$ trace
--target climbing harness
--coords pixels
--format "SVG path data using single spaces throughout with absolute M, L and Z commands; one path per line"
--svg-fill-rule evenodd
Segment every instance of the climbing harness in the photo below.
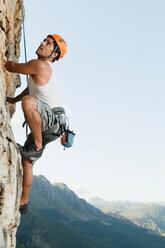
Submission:
M 75 134 L 74 132 L 69 130 L 69 121 L 67 117 L 65 116 L 63 120 L 63 116 L 61 116 L 60 125 L 60 139 L 61 145 L 65 146 L 64 147 L 64 151 L 66 147 L 67 148 L 68 148 L 72 147 L 73 143 L 73 141 Z
M 22 14 L 23 29 L 23 33 L 24 43 L 24 49 L 25 63 L 27 63 L 27 56 L 26 41 L 25 30 L 24 19 L 23 4 L 23 0 L 21 0 Z M 26 122 L 26 137 L 28 137 L 28 125 Z M 28 75 L 26 75 L 26 80 L 28 80 Z
M 47 144 L 48 143 L 55 140 L 60 137 L 60 141 L 62 146 L 63 145 L 65 151 L 65 148 L 69 148 L 72 147 L 75 134 L 74 132 L 69 130 L 69 121 L 66 115 L 65 116 L 65 112 L 64 108 L 61 107 L 57 107 L 52 109 L 55 115 L 55 124 L 48 130 L 42 133 L 43 142 Z
M 62 114 L 56 117 L 58 119 L 59 117 L 60 131 L 60 139 L 61 145 L 65 146 L 64 147 L 64 151 L 66 147 L 67 148 L 68 148 L 72 147 L 75 134 L 74 132 L 69 130 L 69 119 L 64 115 L 66 114 Z

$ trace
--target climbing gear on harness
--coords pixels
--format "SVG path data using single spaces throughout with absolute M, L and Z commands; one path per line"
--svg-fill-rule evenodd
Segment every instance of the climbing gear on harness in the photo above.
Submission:
M 69 121 L 65 114 L 65 112 L 64 108 L 60 107 L 57 107 L 52 109 L 55 115 L 55 124 L 48 130 L 42 133 L 43 142 L 47 144 L 48 143 L 60 137 L 61 144 L 64 146 L 64 151 L 66 147 L 67 148 L 71 147 L 73 145 L 73 141 L 75 134 L 74 132 L 69 130 Z
M 66 129 L 62 135 L 60 135 L 60 139 L 61 143 L 64 147 L 65 150 L 65 147 L 68 148 L 72 147 L 73 143 L 73 141 L 75 134 L 74 132 L 69 130 L 68 128 L 67 131 Z
M 60 141 L 61 143 L 64 147 L 64 151 L 65 149 L 65 148 L 69 148 L 73 145 L 73 141 L 75 134 L 74 132 L 69 130 L 69 121 L 65 114 L 65 110 L 63 108 L 60 108 L 62 113 L 61 114 L 56 116 L 56 112 L 57 113 L 59 108 L 57 108 L 53 109 L 53 110 L 55 114 L 56 118 L 58 121 L 60 125 Z M 63 109 L 63 113 L 62 110 Z
M 52 56 L 53 54 L 57 49 L 59 46 L 60 51 L 60 55 L 58 59 L 55 60 L 58 60 L 64 56 L 66 54 L 67 50 L 67 45 L 64 39 L 60 36 L 56 34 L 51 34 L 53 35 L 49 35 L 47 36 L 53 38 L 56 42 L 58 46 L 57 45 L 50 56 L 50 58 L 54 56 Z

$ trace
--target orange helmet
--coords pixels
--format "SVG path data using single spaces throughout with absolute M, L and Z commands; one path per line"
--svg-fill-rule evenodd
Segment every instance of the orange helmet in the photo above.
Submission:
M 56 34 L 51 34 L 53 35 L 48 35 L 48 37 L 50 37 L 54 39 L 58 45 L 58 46 L 60 50 L 60 57 L 56 60 L 58 60 L 64 56 L 66 54 L 67 50 L 67 45 L 63 38 L 60 36 Z M 57 49 L 56 47 L 55 50 Z

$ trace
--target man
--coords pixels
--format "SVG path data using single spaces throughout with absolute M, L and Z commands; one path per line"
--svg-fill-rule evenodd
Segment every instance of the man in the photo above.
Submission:
M 41 43 L 36 52 L 38 59 L 31 60 L 26 63 L 15 63 L 9 60 L 6 64 L 5 67 L 9 72 L 29 75 L 28 82 L 28 86 L 21 94 L 14 98 L 7 97 L 7 102 L 13 104 L 19 101 L 22 101 L 22 107 L 26 121 L 30 127 L 31 133 L 28 137 L 23 147 L 18 144 L 22 156 L 23 170 L 23 190 L 20 202 L 20 211 L 22 215 L 28 212 L 28 196 L 33 177 L 33 164 L 42 154 L 46 144 L 50 141 L 54 140 L 60 136 L 60 125 L 62 121 L 65 125 L 65 110 L 61 106 L 59 91 L 52 66 L 53 62 L 63 57 L 67 51 L 67 46 L 63 38 L 55 34 L 52 35 L 48 35 Z

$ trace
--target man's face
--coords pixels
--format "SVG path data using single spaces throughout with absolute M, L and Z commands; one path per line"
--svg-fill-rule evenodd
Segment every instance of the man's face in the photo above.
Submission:
M 38 57 L 42 56 L 41 57 L 43 56 L 46 57 L 51 55 L 54 49 L 54 40 L 50 37 L 46 37 L 48 38 L 45 38 L 36 51 L 36 53 L 38 56 Z

